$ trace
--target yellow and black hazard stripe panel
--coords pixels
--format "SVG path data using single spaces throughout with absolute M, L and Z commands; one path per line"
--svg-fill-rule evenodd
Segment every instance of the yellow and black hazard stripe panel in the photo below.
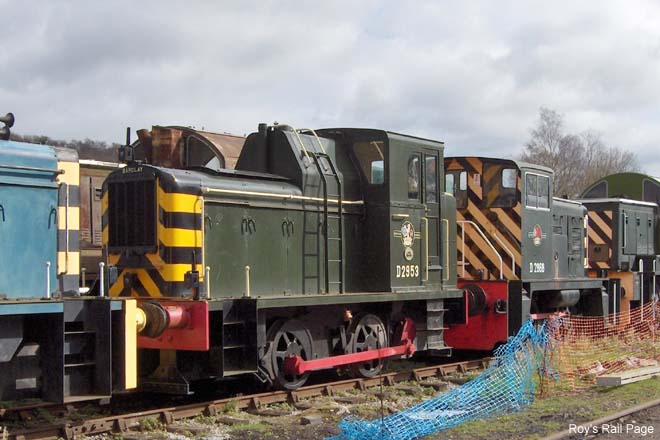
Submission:
M 192 293 L 190 286 L 185 282 L 187 272 L 198 271 L 200 283 L 204 278 L 203 261 L 203 225 L 202 221 L 203 199 L 199 194 L 185 192 L 172 181 L 157 178 L 149 183 L 155 185 L 155 200 L 154 205 L 156 222 L 155 229 L 156 244 L 153 248 L 139 252 L 131 252 L 131 246 L 126 246 L 126 250 L 109 243 L 110 229 L 114 227 L 121 228 L 122 224 L 115 224 L 111 220 L 114 214 L 109 212 L 111 208 L 108 193 L 113 190 L 112 181 L 104 189 L 102 203 L 103 211 L 103 242 L 114 246 L 108 246 L 108 264 L 119 269 L 118 281 L 110 287 L 110 296 L 161 297 L 177 297 L 188 296 Z M 143 206 L 125 207 L 119 206 L 115 209 L 136 209 L 140 213 Z M 143 215 L 148 219 L 151 215 Z
M 79 165 L 77 160 L 65 160 L 61 157 L 58 161 L 58 168 L 61 172 L 56 179 L 59 185 L 57 216 L 58 233 L 57 238 L 57 270 L 59 281 L 59 288 L 62 292 L 69 291 L 78 292 L 80 268 L 80 189 L 79 185 L 80 179 Z
M 446 171 L 467 171 L 467 206 L 457 210 L 458 276 L 467 279 L 496 279 L 500 277 L 500 257 L 502 261 L 502 275 L 505 280 L 519 280 L 521 275 L 521 215 L 520 194 L 521 180 L 519 171 L 517 171 L 517 186 L 506 195 L 512 199 L 512 206 L 500 207 L 492 207 L 502 194 L 496 191 L 491 183 L 500 177 L 502 169 L 514 167 L 508 164 L 489 163 L 485 166 L 484 161 L 477 157 L 449 158 L 445 161 Z M 488 241 L 484 239 L 474 225 L 468 222 L 475 223 L 486 236 Z M 490 188 L 485 195 L 484 188 Z
M 596 211 L 590 210 L 588 214 L 588 267 L 591 269 L 611 269 L 613 230 L 613 210 Z

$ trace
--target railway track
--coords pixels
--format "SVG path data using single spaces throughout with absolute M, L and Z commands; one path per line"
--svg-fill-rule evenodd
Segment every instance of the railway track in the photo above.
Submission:
M 432 379 L 441 379 L 456 373 L 462 374 L 487 368 L 491 358 L 485 358 L 440 365 L 427 366 L 401 372 L 390 372 L 370 378 L 358 378 L 306 386 L 294 391 L 275 391 L 208 401 L 120 414 L 74 422 L 47 424 L 33 428 L 6 432 L 4 438 L 21 440 L 42 439 L 55 439 L 59 438 L 72 439 L 85 435 L 91 435 L 107 433 L 124 433 L 138 426 L 146 419 L 156 419 L 165 424 L 171 424 L 178 421 L 202 415 L 213 416 L 221 414 L 226 408 L 264 410 L 268 405 L 282 403 L 298 404 L 308 399 L 323 396 L 333 396 L 338 393 L 353 390 L 365 390 L 383 385 L 392 386 L 401 382 L 416 381 L 422 384 L 429 384 Z

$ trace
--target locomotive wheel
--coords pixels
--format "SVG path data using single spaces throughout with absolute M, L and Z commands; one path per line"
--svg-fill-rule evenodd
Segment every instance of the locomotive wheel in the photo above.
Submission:
M 347 353 L 357 353 L 369 350 L 384 348 L 388 346 L 388 338 L 385 326 L 381 319 L 377 316 L 373 314 L 364 314 L 356 316 L 351 324 L 349 329 L 350 339 L 347 348 Z M 364 363 L 352 365 L 350 369 L 353 375 L 368 378 L 378 375 L 384 366 L 384 359 L 376 359 Z
M 283 370 L 284 360 L 289 356 L 296 355 L 305 360 L 309 360 L 313 358 L 312 338 L 310 332 L 300 320 L 281 320 L 277 321 L 273 324 L 268 332 L 268 337 L 269 347 L 265 357 L 270 364 L 270 370 L 275 386 L 281 388 L 288 390 L 295 390 L 304 384 L 311 373 L 307 372 L 301 375 L 291 374 L 286 374 Z

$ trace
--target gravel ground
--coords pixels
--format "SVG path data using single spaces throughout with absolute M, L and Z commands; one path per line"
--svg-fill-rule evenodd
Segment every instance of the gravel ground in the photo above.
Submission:
M 132 432 L 116 436 L 98 436 L 87 438 L 97 440 L 137 440 L 152 439 L 187 440 L 222 440 L 245 439 L 249 440 L 276 439 L 316 440 L 335 435 L 339 432 L 337 423 L 348 416 L 371 420 L 402 410 L 437 394 L 439 389 L 452 389 L 470 377 L 455 377 L 452 381 L 444 382 L 437 380 L 432 384 L 426 382 L 424 387 L 414 382 L 402 383 L 392 387 L 379 387 L 363 391 L 353 391 L 340 393 L 332 397 L 320 397 L 294 405 L 287 404 L 271 405 L 260 411 L 229 411 L 214 417 L 201 416 L 165 427 L 155 420 L 144 422 Z M 571 423 L 578 423 L 590 420 L 660 397 L 660 379 L 621 387 L 610 392 L 595 389 L 575 395 L 560 396 L 547 400 L 541 399 L 525 411 L 496 418 L 478 421 L 429 436 L 425 440 L 473 440 L 483 438 L 498 440 L 541 438 L 554 432 L 569 428 Z M 653 408 L 611 423 L 607 426 L 591 427 L 588 435 L 583 433 L 571 436 L 572 439 L 625 439 L 629 438 L 650 439 L 660 439 L 660 408 Z

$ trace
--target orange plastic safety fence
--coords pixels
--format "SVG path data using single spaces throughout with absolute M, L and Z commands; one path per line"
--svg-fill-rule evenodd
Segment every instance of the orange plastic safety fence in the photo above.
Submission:
M 559 315 L 549 318 L 547 326 L 549 341 L 541 370 L 543 395 L 555 391 L 579 390 L 594 386 L 598 376 L 649 366 L 656 366 L 660 364 L 659 328 L 660 322 L 660 304 L 653 301 L 643 306 L 605 317 L 583 317 Z

